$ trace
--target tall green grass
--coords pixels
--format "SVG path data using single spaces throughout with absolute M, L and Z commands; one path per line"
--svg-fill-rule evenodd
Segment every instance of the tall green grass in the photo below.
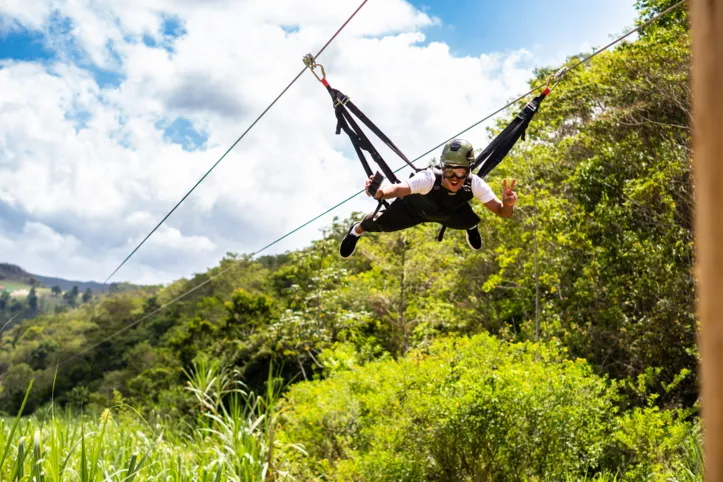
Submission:
M 47 411 L 30 417 L 22 418 L 23 407 L 14 419 L 0 420 L 0 478 L 3 482 L 28 481 L 79 481 L 83 482 L 110 481 L 136 482 L 145 481 L 198 481 L 202 482 L 283 480 L 286 475 L 275 470 L 273 461 L 274 435 L 278 422 L 281 385 L 270 377 L 266 394 L 262 397 L 247 391 L 235 374 L 217 364 L 200 362 L 188 375 L 189 381 L 187 387 L 198 403 L 197 420 L 186 429 L 175 425 L 149 424 L 137 412 L 124 405 L 115 406 L 94 417 L 67 411 L 59 412 L 52 405 Z M 32 380 L 25 395 L 26 401 L 32 389 Z

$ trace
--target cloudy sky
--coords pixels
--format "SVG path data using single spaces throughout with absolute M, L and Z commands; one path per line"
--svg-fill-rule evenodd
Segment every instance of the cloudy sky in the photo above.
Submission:
M 1 0 L 0 5 L 0 262 L 11 262 L 37 274 L 80 280 L 104 280 L 214 163 L 301 69 L 303 54 L 317 51 L 359 4 L 360 0 Z M 601 45 L 634 23 L 634 0 L 558 0 L 554 2 L 478 0 L 370 0 L 321 57 L 331 84 L 348 94 L 412 159 L 525 91 L 534 67 L 558 65 L 566 56 Z M 308 71 L 218 166 L 112 280 L 145 283 L 168 282 L 213 267 L 226 252 L 253 252 L 362 188 L 365 176 L 345 136 L 334 136 L 335 119 L 325 90 Z M 334 218 L 374 208 L 369 198 L 361 196 L 274 247 L 269 253 L 305 246 Z M 485 135 L 483 125 L 465 135 L 477 147 L 484 147 Z M 394 168 L 402 162 L 389 156 Z

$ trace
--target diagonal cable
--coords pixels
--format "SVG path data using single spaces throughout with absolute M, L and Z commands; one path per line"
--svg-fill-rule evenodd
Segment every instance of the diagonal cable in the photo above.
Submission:
M 629 36 L 652 23 L 661 17 L 666 15 L 688 1 L 686 0 L 682 0 L 661 12 L 648 20 L 629 32 L 611 42 L 607 45 L 596 51 L 587 57 L 568 68 L 568 70 L 572 70 L 589 60 L 603 51 L 604 51 L 623 40 Z
M 205 179 L 215 168 L 231 151 L 276 103 L 302 75 L 308 67 L 304 67 L 271 103 L 253 122 L 227 150 L 182 198 L 164 217 L 153 229 L 135 248 L 124 260 L 106 279 L 103 283 L 105 285 L 155 232 L 188 197 Z M 314 58 L 318 58 L 338 35 L 369 0 L 364 0 L 359 6 L 326 43 L 319 51 Z
M 4 331 L 5 327 L 6 327 L 15 319 L 22 313 L 20 312 L 18 313 L 7 321 L 0 329 L 0 334 Z
M 235 263 L 156 309 L 110 335 L 88 348 L 62 361 L 58 365 L 63 365 L 76 358 L 94 349 L 118 335 L 137 325 L 171 305 L 233 269 L 237 267 L 246 260 L 244 259 Z M 364 192 L 364 190 L 360 190 L 337 204 L 254 252 L 249 255 L 248 260 L 273 246 L 345 204 Z M 492 113 L 423 153 L 410 162 L 414 163 L 453 139 L 461 135 L 506 109 L 512 106 L 532 93 L 546 86 L 545 84 L 541 84 Z M 682 0 L 677 4 L 654 17 L 640 26 L 590 55 L 586 59 L 575 64 L 568 71 L 577 67 L 596 55 L 618 43 L 631 34 L 656 20 L 686 2 L 688 0 Z M 396 173 L 409 166 L 405 164 L 393 171 Z

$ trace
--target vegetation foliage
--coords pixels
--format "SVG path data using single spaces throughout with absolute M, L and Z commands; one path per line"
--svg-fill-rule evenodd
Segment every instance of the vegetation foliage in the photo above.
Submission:
M 285 458 L 299 480 L 311 480 L 322 473 L 326 480 L 423 481 L 466 481 L 559 480 L 616 476 L 623 480 L 642 480 L 654 473 L 661 481 L 695 472 L 696 455 L 688 451 L 687 441 L 695 445 L 699 439 L 694 425 L 683 421 L 685 414 L 676 410 L 663 412 L 651 405 L 619 414 L 616 408 L 617 386 L 596 375 L 584 359 L 571 360 L 556 341 L 546 345 L 531 343 L 506 343 L 486 334 L 467 338 L 443 338 L 429 347 L 414 350 L 402 359 L 369 363 L 362 367 L 347 364 L 345 369 L 333 371 L 325 380 L 293 385 L 287 396 L 288 410 L 280 437 L 306 446 L 308 454 L 289 453 Z M 330 359 L 345 360 L 344 350 L 330 353 Z
M 694 192 L 690 164 L 690 35 L 684 8 L 641 31 L 637 39 L 600 55 L 570 73 L 543 104 L 523 141 L 487 180 L 499 193 L 503 178 L 517 177 L 518 202 L 513 219 L 498 219 L 479 206 L 484 249 L 471 253 L 459 232 L 449 231 L 443 242 L 436 242 L 437 226 L 423 226 L 398 233 L 364 234 L 352 259 L 341 260 L 337 245 L 358 213 L 327 225 L 320 238 L 305 249 L 256 259 L 230 253 L 215 268 L 164 287 L 142 288 L 105 295 L 62 312 L 38 315 L 0 333 L 0 408 L 6 415 L 29 414 L 12 432 L 13 418 L 1 428 L 0 448 L 6 447 L 0 467 L 2 480 L 22 480 L 40 465 L 48 480 L 61 480 L 59 465 L 82 480 L 131 480 L 135 465 L 146 467 L 136 480 L 155 480 L 163 474 L 177 480 L 257 480 L 288 477 L 311 480 L 700 480 L 702 472 L 697 423 L 697 361 L 692 222 Z M 667 0 L 639 0 L 640 22 L 675 3 Z M 529 83 L 539 86 L 554 69 L 541 69 Z M 157 309 L 203 282 L 202 286 L 161 311 Z M 37 458 L 28 450 L 31 438 L 39 451 Z

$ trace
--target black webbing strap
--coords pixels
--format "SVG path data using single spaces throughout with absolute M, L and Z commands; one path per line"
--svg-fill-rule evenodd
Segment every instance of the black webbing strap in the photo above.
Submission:
M 373 176 L 373 173 L 361 150 L 364 150 L 368 152 L 390 182 L 396 183 L 400 182 L 392 170 L 387 164 L 370 141 L 366 135 L 342 104 L 337 104 L 335 108 L 337 119 L 337 134 L 343 129 L 357 149 L 357 153 L 368 176 Z
M 378 137 L 394 152 L 401 158 L 416 172 L 420 171 L 404 154 L 374 123 L 347 98 L 345 107 L 346 107 L 365 125 Z M 340 98 L 342 99 L 346 98 L 341 92 L 337 91 L 337 95 L 343 96 Z
M 340 134 L 342 129 L 348 135 L 368 177 L 374 176 L 363 151 L 368 151 L 390 182 L 396 183 L 400 182 L 354 119 L 351 112 L 394 152 L 401 158 L 416 172 L 420 171 L 380 129 L 340 91 L 332 88 L 325 79 L 320 79 L 333 99 L 337 122 L 336 135 Z M 518 115 L 477 157 L 470 170 L 478 169 L 477 176 L 484 177 L 500 163 L 520 138 L 525 139 L 525 132 L 541 103 L 550 91 L 548 87 L 542 94 L 530 101 Z M 437 237 L 438 241 L 442 241 L 447 227 L 443 224 Z M 383 200 L 377 207 L 376 213 L 382 204 L 389 205 Z
M 354 129 L 350 128 L 346 118 L 348 114 L 344 115 L 344 111 L 340 109 L 336 109 L 337 121 L 338 119 L 336 134 L 339 135 L 342 129 L 348 135 L 355 150 L 368 177 L 373 177 L 373 172 L 362 150 L 368 150 L 369 147 L 374 151 L 370 152 L 374 159 L 374 152 L 381 159 L 381 164 L 378 160 L 377 162 L 385 174 L 388 172 L 387 176 L 391 182 L 398 183 L 399 181 L 391 170 L 381 158 L 362 131 L 360 136 Z M 375 216 L 382 205 L 389 207 L 388 201 L 381 200 L 378 205 L 374 213 Z M 358 128 L 353 119 L 349 116 L 348 119 L 357 130 Z
M 348 136 L 358 156 L 367 176 L 372 176 L 373 172 L 362 150 L 362 145 L 366 140 L 360 136 L 353 130 L 349 126 L 346 120 L 345 121 L 343 110 L 335 109 L 337 120 L 336 134 L 339 135 L 342 129 Z
M 368 151 L 373 160 L 380 168 L 390 182 L 395 183 L 400 182 L 394 173 L 354 119 L 352 113 L 393 151 L 409 165 L 415 172 L 419 171 L 393 142 L 357 107 L 350 101 L 348 97 L 338 90 L 332 88 L 326 81 L 325 85 L 334 103 L 335 114 L 337 119 L 337 126 L 336 133 L 339 134 L 343 130 L 349 137 L 353 144 L 367 175 L 372 177 L 372 171 L 366 159 L 361 150 Z
M 477 175 L 484 178 L 490 172 L 501 162 L 520 138 L 525 139 L 525 132 L 530 122 L 549 91 L 545 92 L 528 103 L 525 107 L 501 133 L 477 156 L 475 161 L 472 166 L 472 170 L 479 168 Z

